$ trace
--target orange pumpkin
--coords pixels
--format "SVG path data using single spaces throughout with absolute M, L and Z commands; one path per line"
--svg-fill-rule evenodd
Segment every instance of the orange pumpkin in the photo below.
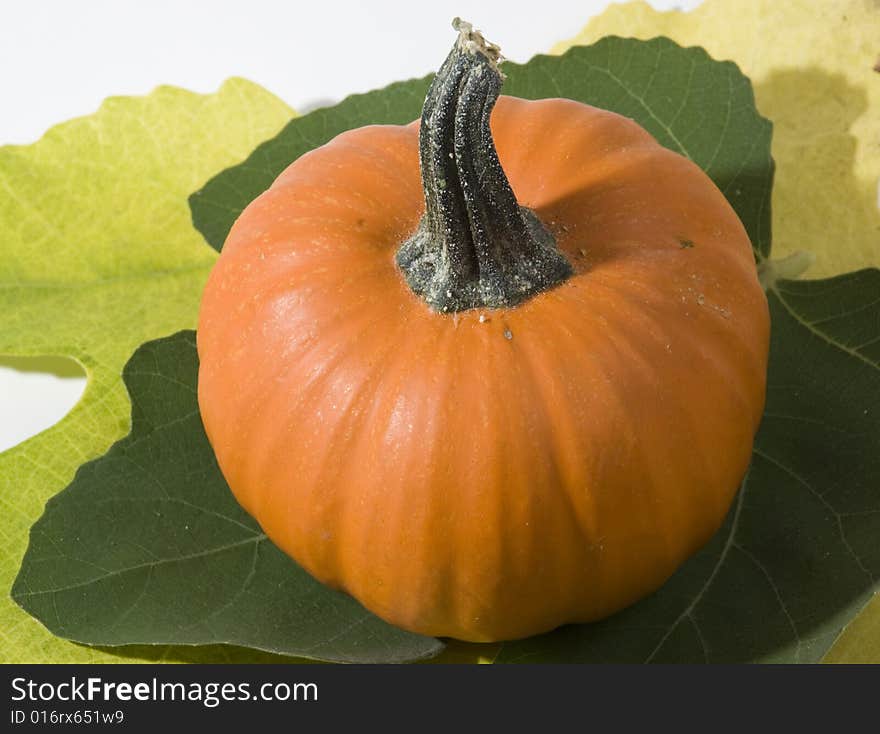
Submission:
M 499 98 L 498 50 L 463 23 L 459 40 L 430 89 L 420 126 L 373 126 L 349 131 L 295 161 L 237 220 L 206 286 L 198 324 L 199 403 L 207 433 L 229 487 L 275 543 L 323 583 L 345 590 L 383 619 L 414 632 L 479 641 L 517 638 L 611 614 L 657 588 L 719 528 L 746 470 L 765 397 L 769 320 L 748 237 L 726 199 L 696 165 L 661 146 L 632 120 L 573 101 Z

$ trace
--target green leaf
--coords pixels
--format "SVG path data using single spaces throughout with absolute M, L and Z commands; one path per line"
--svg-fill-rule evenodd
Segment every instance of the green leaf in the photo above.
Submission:
M 880 366 L 880 270 L 870 269 L 822 281 L 781 281 L 771 284 L 768 294 L 773 322 L 766 411 L 756 441 L 751 467 L 725 525 L 705 549 L 687 563 L 652 597 L 599 624 L 564 627 L 547 635 L 504 645 L 495 662 L 818 662 L 841 631 L 879 585 L 880 564 Z
M 564 97 L 608 109 L 635 119 L 666 146 L 696 161 L 722 190 L 742 220 L 757 250 L 766 257 L 770 247 L 770 197 L 774 172 L 770 151 L 771 124 L 756 112 L 750 83 L 733 63 L 713 61 L 701 48 L 682 48 L 665 38 L 642 42 L 609 36 L 588 47 L 575 47 L 562 56 L 537 56 L 524 65 L 504 63 L 504 94 L 530 99 Z M 295 159 L 346 130 L 369 124 L 404 124 L 418 118 L 431 77 L 391 85 L 385 89 L 351 97 L 334 107 L 318 110 L 290 122 L 275 138 L 258 147 L 246 161 L 217 175 L 190 198 L 194 224 L 218 251 L 232 224 L 243 209 Z
M 78 465 L 101 454 L 129 429 L 130 408 L 120 372 L 134 349 L 144 341 L 194 325 L 203 282 L 217 256 L 193 228 L 186 200 L 189 193 L 209 176 L 244 157 L 261 140 L 277 131 L 291 116 L 289 108 L 265 90 L 243 79 L 228 80 L 215 94 L 203 95 L 164 86 L 145 97 L 109 98 L 94 115 L 60 124 L 33 145 L 0 147 L 0 354 L 27 356 L 54 355 L 71 357 L 84 367 L 89 377 L 83 398 L 58 425 L 0 455 L 0 510 L 4 518 L 0 555 L 0 645 L 4 662 L 82 662 L 114 659 L 104 653 L 59 641 L 12 603 L 7 594 L 25 548 L 28 527 L 38 518 L 47 499 L 70 482 Z
M 880 593 L 878 591 L 859 614 L 845 629 L 838 638 L 823 660 L 824 663 L 847 664 L 880 664 Z
M 134 354 L 123 372 L 132 402 L 132 431 L 103 457 L 80 468 L 72 484 L 48 503 L 43 517 L 32 528 L 30 545 L 12 597 L 58 636 L 97 645 L 227 643 L 283 654 L 346 662 L 403 662 L 431 656 L 443 649 L 440 641 L 407 633 L 379 620 L 348 596 L 321 585 L 272 544 L 236 502 L 220 472 L 201 423 L 196 394 L 198 363 L 194 331 L 143 344 Z

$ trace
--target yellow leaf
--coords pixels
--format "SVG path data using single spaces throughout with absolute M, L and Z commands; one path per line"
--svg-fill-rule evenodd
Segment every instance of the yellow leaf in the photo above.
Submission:
M 145 97 L 110 97 L 94 115 L 59 124 L 34 145 L 0 147 L 0 354 L 70 356 L 84 367 L 89 378 L 83 398 L 59 424 L 0 455 L 0 513 L 4 518 L 0 540 L 0 662 L 94 662 L 120 659 L 111 653 L 57 639 L 13 603 L 8 594 L 27 543 L 28 531 L 49 497 L 67 485 L 81 464 L 100 455 L 129 431 L 130 403 L 120 375 L 126 360 L 140 343 L 195 325 L 202 286 L 217 255 L 192 226 L 187 197 L 214 174 L 244 158 L 258 143 L 276 133 L 293 113 L 280 100 L 251 82 L 232 78 L 211 96 L 163 86 Z M 190 659 L 187 651 L 142 648 L 127 651 L 137 658 Z
M 773 257 L 783 257 L 798 249 L 812 252 L 817 259 L 807 275 L 820 278 L 880 263 L 880 211 L 878 207 L 878 177 L 880 170 L 880 75 L 873 68 L 880 53 L 880 0 L 707 0 L 692 12 L 657 12 L 643 1 L 611 6 L 603 14 L 591 20 L 580 34 L 552 49 L 560 54 L 573 45 L 590 43 L 607 34 L 645 38 L 664 35 L 685 46 L 701 45 L 716 59 L 735 61 L 753 81 L 758 109 L 774 123 L 773 154 L 778 166 L 773 194 Z
M 822 661 L 826 663 L 857 664 L 880 664 L 880 591 L 872 598 L 855 619 L 844 629 Z

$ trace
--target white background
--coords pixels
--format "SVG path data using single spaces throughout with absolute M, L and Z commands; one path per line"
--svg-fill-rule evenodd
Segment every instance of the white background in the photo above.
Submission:
M 52 124 L 94 112 L 107 95 L 145 94 L 158 84 L 171 84 L 210 93 L 228 76 L 242 76 L 261 84 L 301 113 L 401 79 L 421 76 L 437 68 L 455 37 L 449 23 L 456 14 L 471 22 L 501 47 L 506 57 L 519 63 L 550 49 L 553 44 L 576 34 L 590 18 L 609 4 L 606 0 L 467 0 L 420 2 L 393 0 L 366 2 L 231 0 L 146 0 L 0 0 L 0 145 L 34 143 Z M 66 359 L 31 360 L 0 357 L 0 452 L 56 423 L 75 405 L 86 384 L 81 372 Z M 650 0 L 656 8 L 694 8 L 701 0 Z

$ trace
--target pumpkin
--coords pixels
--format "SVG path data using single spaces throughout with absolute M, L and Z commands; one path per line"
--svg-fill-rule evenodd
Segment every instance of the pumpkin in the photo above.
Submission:
M 723 195 L 695 164 L 663 147 L 631 119 L 564 98 L 530 101 L 500 96 L 499 49 L 461 22 L 456 44 L 429 89 L 420 123 L 353 129 L 297 159 L 236 220 L 204 291 L 198 324 L 199 404 L 206 431 L 232 492 L 274 543 L 322 582 L 345 591 L 383 619 L 413 632 L 480 642 L 519 638 L 569 623 L 602 619 L 656 589 L 718 529 L 744 476 L 765 398 L 769 316 L 746 231 Z

